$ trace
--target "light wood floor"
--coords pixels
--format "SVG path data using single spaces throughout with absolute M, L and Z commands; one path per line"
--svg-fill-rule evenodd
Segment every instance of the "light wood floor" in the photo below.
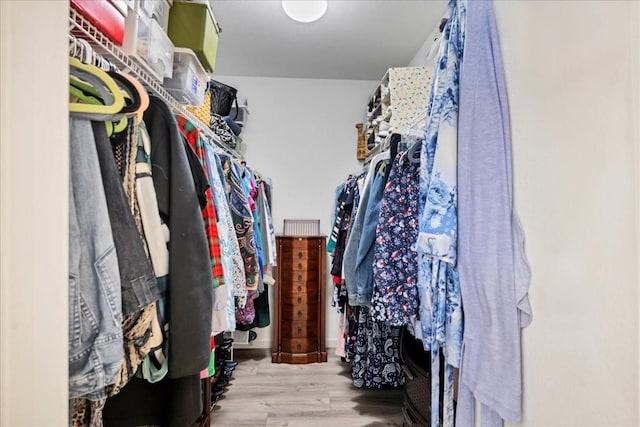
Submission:
M 334 427 L 350 426 L 359 427 L 402 426 L 402 389 L 388 390 L 372 390 L 355 388 L 352 384 L 350 368 L 330 351 L 328 362 L 304 365 L 272 364 L 269 350 L 252 350 L 235 350 L 234 358 L 239 362 L 228 390 L 214 408 L 211 425 L 218 427 L 247 426 Z

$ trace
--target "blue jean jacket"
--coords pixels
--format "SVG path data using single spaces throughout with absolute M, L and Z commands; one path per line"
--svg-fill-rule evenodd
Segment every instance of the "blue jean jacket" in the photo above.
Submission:
M 69 398 L 84 397 L 94 400 L 106 397 L 105 387 L 115 383 L 124 357 L 122 329 L 121 287 L 117 257 L 111 230 L 91 123 L 87 120 L 70 118 L 70 181 L 69 208 Z

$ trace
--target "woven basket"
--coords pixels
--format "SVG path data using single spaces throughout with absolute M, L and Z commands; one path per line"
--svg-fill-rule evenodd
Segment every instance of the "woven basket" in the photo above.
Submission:
M 205 127 L 209 129 L 211 117 L 211 93 L 208 89 L 205 93 L 205 98 L 204 102 L 201 107 L 186 106 L 186 109 L 196 117 Z
M 355 125 L 357 129 L 358 134 L 357 145 L 357 160 L 365 160 L 368 155 L 369 155 L 370 151 L 367 147 L 366 137 L 362 130 L 363 126 L 362 122 Z

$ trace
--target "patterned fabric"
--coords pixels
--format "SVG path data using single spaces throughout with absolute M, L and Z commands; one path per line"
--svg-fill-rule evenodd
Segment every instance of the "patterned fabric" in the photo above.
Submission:
M 457 228 L 457 127 L 459 92 L 459 76 L 464 44 L 466 4 L 464 0 L 449 0 L 449 18 L 444 29 L 427 110 L 427 122 L 424 141 L 421 148 L 420 177 L 420 215 L 418 245 L 418 284 L 420 291 L 420 314 L 424 347 L 431 350 L 431 373 L 432 379 L 431 426 L 439 426 L 440 399 L 439 366 L 439 350 L 444 347 L 445 364 L 443 426 L 453 426 L 453 368 L 459 366 L 462 342 L 463 323 L 461 294 L 456 262 Z
M 275 235 L 275 228 L 273 224 L 273 219 L 270 206 L 266 194 L 266 187 L 267 185 L 263 180 L 258 183 L 260 191 L 259 200 L 261 203 L 261 219 L 260 217 L 261 233 L 265 246 L 264 250 L 265 254 L 265 265 L 270 264 L 275 265 L 277 261 L 277 255 Z
M 147 249 L 155 274 L 160 296 L 155 305 L 155 311 L 151 317 L 151 332 L 149 342 L 150 347 L 146 356 L 142 361 L 136 375 L 144 378 L 150 382 L 156 382 L 164 378 L 168 371 L 168 340 L 167 297 L 169 262 L 169 253 L 168 248 L 169 232 L 160 215 L 155 189 L 153 185 L 151 163 L 150 159 L 151 145 L 150 139 L 144 123 L 140 123 L 138 134 L 138 140 L 136 158 L 136 195 Z
M 410 323 L 418 314 L 419 301 L 417 284 L 418 264 L 415 244 L 418 234 L 419 188 L 419 163 L 413 163 L 405 151 L 394 160 L 383 195 L 376 235 L 373 269 L 374 277 L 374 290 L 372 300 L 372 316 L 377 320 L 392 326 L 401 326 Z
M 152 346 L 150 338 L 152 333 L 152 322 L 156 312 L 156 304 L 155 302 L 148 305 L 142 310 L 125 317 L 122 324 L 125 355 L 125 359 L 115 383 L 109 392 L 109 397 L 119 393 L 134 375 L 149 353 Z
M 219 234 L 221 246 L 224 276 L 226 284 L 230 285 L 229 299 L 226 308 L 229 325 L 229 330 L 235 330 L 235 309 L 234 296 L 246 301 L 246 293 L 244 268 L 236 235 L 234 229 L 228 202 L 224 185 L 220 178 L 218 171 L 219 160 L 216 155 L 212 146 L 207 144 L 205 148 L 207 165 L 211 172 L 209 175 L 209 182 L 213 189 L 214 201 L 215 206 L 218 213 Z
M 338 203 L 338 199 L 344 188 L 344 184 L 340 184 L 335 190 L 334 208 L 333 211 L 332 230 L 328 239 L 326 251 L 329 253 L 333 253 L 337 242 L 337 238 L 339 230 L 337 224 L 337 220 L 340 210 Z
M 257 290 L 249 290 L 247 296 L 246 304 L 245 307 L 237 307 L 235 313 L 238 326 L 243 325 L 249 325 L 255 321 L 256 312 L 254 302 L 259 294 Z
M 432 76 L 433 70 L 429 67 L 401 67 L 399 68 L 390 68 L 388 86 L 393 101 L 392 104 L 393 112 L 389 121 L 390 126 L 394 129 L 399 130 L 405 129 L 412 124 L 412 122 L 416 116 L 423 114 L 427 104 L 428 96 L 432 81 Z
M 263 246 L 260 230 L 258 206 L 257 200 L 258 198 L 258 189 L 252 172 L 247 166 L 234 164 L 236 171 L 241 180 L 253 219 L 253 225 L 254 241 L 256 249 L 256 255 L 259 271 L 257 289 L 260 294 L 264 291 L 264 284 L 263 280 L 264 272 L 264 257 L 262 248 Z
M 72 400 L 73 404 L 70 427 L 88 427 L 89 423 L 90 412 L 89 407 L 89 400 L 82 398 L 76 398 Z
M 211 114 L 210 121 L 210 128 L 216 136 L 220 142 L 224 145 L 232 148 L 236 148 L 235 145 L 236 145 L 234 136 L 230 128 L 227 124 L 222 117 L 216 114 Z
M 397 387 L 403 385 L 405 380 L 398 354 L 400 329 L 388 326 L 381 322 L 376 322 L 370 314 L 370 308 L 365 306 L 354 307 L 357 319 L 357 325 L 355 343 L 351 363 L 354 386 L 379 389 L 385 387 Z
M 156 311 L 156 302 L 153 302 L 142 309 L 124 316 L 122 323 L 124 352 L 125 356 L 118 376 L 115 383 L 108 389 L 108 395 L 112 396 L 118 393 L 129 381 L 133 377 L 152 347 L 152 326 L 153 317 Z M 136 168 L 137 164 L 136 160 L 139 152 L 139 136 L 138 127 L 132 119 L 127 131 L 127 137 L 123 152 L 125 156 L 123 185 L 129 206 L 133 215 L 139 235 L 143 243 L 147 257 L 149 259 L 149 251 L 143 228 L 142 220 L 138 200 L 144 196 L 138 193 Z M 105 401 L 98 405 L 92 402 L 90 427 L 98 427 L 102 425 L 102 411 Z
M 249 291 L 257 289 L 259 277 L 259 268 L 256 256 L 256 248 L 254 240 L 253 223 L 253 217 L 251 212 L 239 177 L 236 173 L 230 158 L 226 156 L 221 156 L 221 160 L 227 184 L 227 193 L 229 197 L 229 205 L 244 265 L 246 282 L 246 287 Z
M 221 252 L 217 222 L 217 218 L 213 203 L 211 188 L 208 188 L 205 193 L 206 199 L 206 206 L 202 212 L 208 243 L 212 269 L 212 284 L 214 288 L 224 284 L 224 274 L 221 259 Z M 210 172 L 206 168 L 204 148 L 204 143 L 200 135 L 198 128 L 184 117 L 178 116 L 176 118 L 180 130 L 182 134 L 187 140 L 190 146 L 198 158 L 207 178 Z

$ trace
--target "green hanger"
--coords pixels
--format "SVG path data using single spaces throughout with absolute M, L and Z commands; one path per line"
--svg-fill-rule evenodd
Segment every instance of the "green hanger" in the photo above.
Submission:
M 92 65 L 84 64 L 75 58 L 69 58 L 70 68 L 70 73 L 73 74 L 74 70 L 82 71 L 91 75 L 99 79 L 102 84 L 95 88 L 100 94 L 102 99 L 106 104 L 97 105 L 88 103 L 69 103 L 69 111 L 72 113 L 78 113 L 102 115 L 116 115 L 121 111 L 125 104 L 123 95 L 115 82 L 107 73 Z
M 77 88 L 73 86 L 73 83 L 70 83 L 70 94 L 71 96 L 82 100 L 85 104 L 100 105 L 104 105 L 102 100 L 97 98 L 93 96 L 87 95 L 84 91 Z M 105 125 L 107 132 L 108 136 L 111 136 L 115 131 L 113 122 L 109 120 L 105 120 Z

